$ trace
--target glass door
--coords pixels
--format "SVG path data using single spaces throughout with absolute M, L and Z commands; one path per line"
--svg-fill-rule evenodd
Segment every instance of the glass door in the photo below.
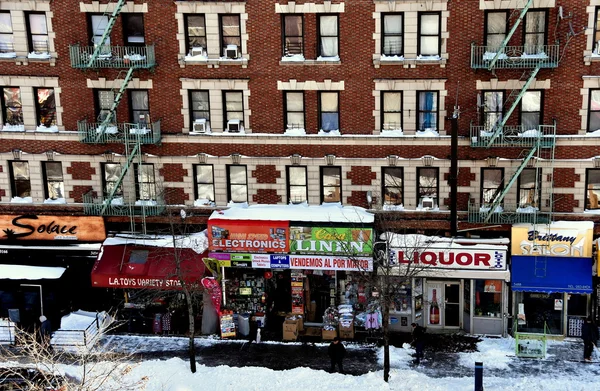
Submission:
M 460 283 L 456 282 L 448 282 L 444 284 L 444 317 L 445 321 L 444 326 L 449 327 L 460 327 Z

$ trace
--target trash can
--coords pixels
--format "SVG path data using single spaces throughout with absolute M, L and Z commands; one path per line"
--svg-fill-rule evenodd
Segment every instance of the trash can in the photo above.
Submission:
M 239 314 L 238 319 L 238 331 L 239 335 L 244 336 L 248 336 L 250 333 L 250 325 L 249 321 L 250 317 L 248 314 Z

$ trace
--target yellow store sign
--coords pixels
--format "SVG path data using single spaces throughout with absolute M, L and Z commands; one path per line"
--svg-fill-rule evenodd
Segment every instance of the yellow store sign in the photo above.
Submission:
M 526 224 L 516 224 L 512 227 L 511 250 L 511 255 L 536 256 L 575 257 L 592 257 L 593 228 L 594 224 L 590 221 L 580 222 L 559 221 L 548 224 L 540 224 L 536 225 Z

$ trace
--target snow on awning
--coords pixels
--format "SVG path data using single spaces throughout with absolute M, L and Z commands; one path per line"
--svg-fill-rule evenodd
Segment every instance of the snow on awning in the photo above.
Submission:
M 44 267 L 20 265 L 0 264 L 0 279 L 23 280 L 57 279 L 62 276 L 66 269 L 62 267 Z
M 220 210 L 212 213 L 209 219 L 232 220 L 289 221 L 308 222 L 361 223 L 365 224 L 372 224 L 374 221 L 374 215 L 363 208 L 354 206 L 343 206 L 339 203 L 335 203 L 330 205 L 309 205 L 304 203 L 296 205 L 246 205 L 232 207 L 226 210 Z

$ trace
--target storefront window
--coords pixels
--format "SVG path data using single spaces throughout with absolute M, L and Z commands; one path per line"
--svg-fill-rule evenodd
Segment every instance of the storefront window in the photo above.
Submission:
M 589 295 L 579 294 L 568 294 L 567 309 L 569 316 L 580 316 L 584 317 L 587 316 L 588 300 Z
M 501 309 L 502 299 L 502 280 L 475 280 L 475 316 L 494 317 L 501 317 L 502 313 Z
M 517 292 L 516 299 L 516 303 L 523 304 L 524 316 L 519 315 L 521 320 L 519 324 L 519 331 L 523 332 L 544 333 L 545 327 L 548 334 L 563 334 L 563 293 L 553 293 L 549 294 L 545 293 L 529 292 Z

